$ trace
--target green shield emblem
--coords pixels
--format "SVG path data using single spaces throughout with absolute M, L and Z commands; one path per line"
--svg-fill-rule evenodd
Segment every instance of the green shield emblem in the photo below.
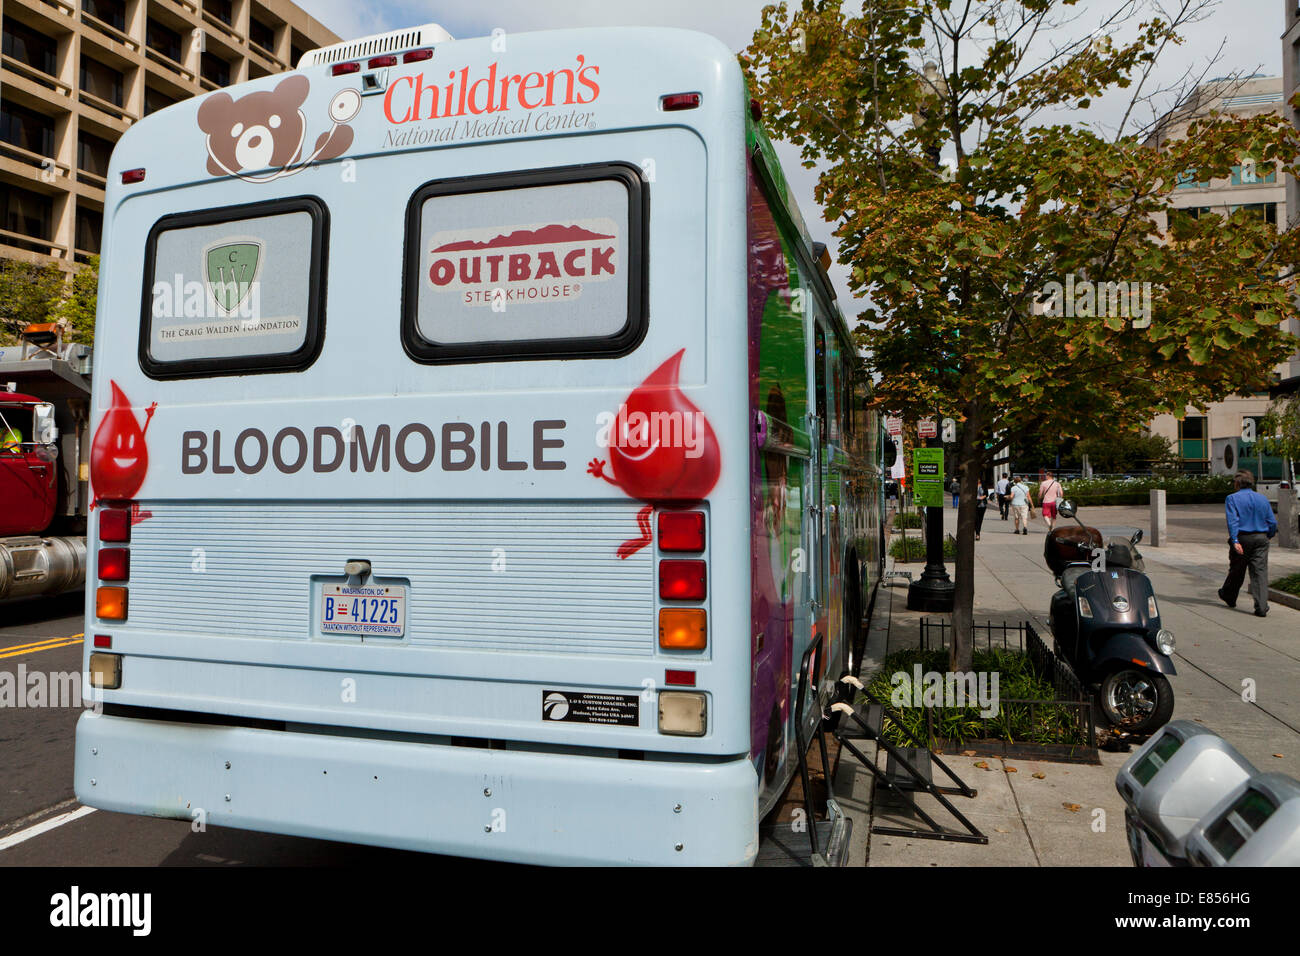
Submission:
M 233 312 L 247 296 L 257 278 L 260 265 L 261 244 L 256 242 L 234 242 L 211 247 L 206 252 L 206 276 L 207 287 L 217 305 L 226 312 Z

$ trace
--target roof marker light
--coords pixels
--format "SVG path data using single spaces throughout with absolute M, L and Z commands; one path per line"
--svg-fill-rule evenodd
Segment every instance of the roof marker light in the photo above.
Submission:
M 662 111 L 674 111 L 698 108 L 701 101 L 701 95 L 697 93 L 678 93 L 661 96 L 660 101 L 660 107 Z
M 389 67 L 397 65 L 398 60 L 396 54 L 386 54 L 373 57 L 368 60 L 368 68 L 373 69 L 383 67 Z
M 344 75 L 359 72 L 361 68 L 359 62 L 355 61 L 350 61 L 334 64 L 331 69 L 331 74 L 334 76 Z
M 124 184 L 134 184 L 144 181 L 146 172 L 146 168 L 137 168 L 135 169 L 126 170 L 121 173 L 121 182 Z
M 403 62 L 406 63 L 425 61 L 431 59 L 433 54 L 433 48 L 422 48 L 406 52 L 403 56 Z

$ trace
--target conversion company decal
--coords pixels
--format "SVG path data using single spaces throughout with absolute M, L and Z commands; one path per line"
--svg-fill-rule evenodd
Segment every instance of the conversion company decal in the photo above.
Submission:
M 623 261 L 618 225 L 606 216 L 558 223 L 437 232 L 431 237 L 426 279 L 437 292 L 456 292 L 465 305 L 509 305 L 579 298 L 585 285 L 617 279 Z
M 544 720 L 630 726 L 639 726 L 639 704 L 637 695 L 631 695 L 551 690 L 542 690 L 542 715 Z

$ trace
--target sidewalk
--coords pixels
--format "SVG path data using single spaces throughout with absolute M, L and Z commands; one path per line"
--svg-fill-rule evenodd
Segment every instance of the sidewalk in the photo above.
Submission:
M 1174 719 L 1195 719 L 1226 738 L 1261 769 L 1300 775 L 1300 611 L 1274 604 L 1267 619 L 1225 607 L 1214 595 L 1226 569 L 1226 546 L 1211 542 L 1213 515 L 1199 506 L 1169 508 L 1170 545 L 1159 549 L 1141 546 L 1166 625 L 1177 635 Z M 893 866 L 1131 866 L 1124 830 L 1124 805 L 1114 786 L 1115 775 L 1130 754 L 1101 752 L 1101 766 L 944 754 L 948 766 L 979 792 L 976 798 L 948 798 L 990 839 L 987 846 L 872 834 L 870 826 L 920 827 L 889 801 L 873 801 L 874 780 L 847 752 L 840 761 L 834 785 L 838 802 L 854 820 L 848 865 Z M 975 620 L 1030 621 L 1049 640 L 1046 613 L 1055 585 L 1041 558 L 1045 528 L 1040 518 L 1028 536 L 1014 536 L 991 507 L 976 547 Z M 879 588 L 861 673 L 865 680 L 888 652 L 917 644 L 919 613 L 906 610 L 906 587 Z M 1101 527 L 1146 524 L 1138 509 L 1094 508 L 1080 515 L 1086 523 Z M 1300 552 L 1275 549 L 1269 557 L 1272 578 L 1300 568 Z M 942 824 L 960 828 L 934 799 L 922 794 L 917 802 Z M 955 511 L 946 508 L 947 531 L 955 532 Z M 1243 701 L 1243 680 L 1254 689 L 1254 701 Z M 923 564 L 900 565 L 918 577 Z M 861 749 L 870 756 L 876 748 L 869 743 Z

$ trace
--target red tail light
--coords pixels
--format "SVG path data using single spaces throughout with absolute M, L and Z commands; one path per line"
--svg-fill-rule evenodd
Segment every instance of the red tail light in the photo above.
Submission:
M 125 548 L 101 548 L 98 553 L 98 576 L 101 580 L 110 581 L 127 581 L 129 577 L 130 551 Z
M 661 512 L 658 517 L 659 548 L 664 551 L 701 553 L 705 547 L 705 516 L 703 512 Z
M 98 649 L 111 649 L 112 645 L 112 637 L 109 635 L 94 635 L 93 642 L 93 646 Z
M 667 600 L 688 600 L 695 601 L 704 600 L 706 596 L 706 566 L 703 560 L 664 560 L 660 562 L 659 575 L 660 597 Z
M 349 74 L 359 72 L 361 67 L 359 62 L 353 61 L 334 64 L 330 72 L 334 76 Z
M 673 686 L 685 686 L 694 687 L 696 680 L 694 671 L 668 669 L 665 673 L 665 684 Z
M 124 543 L 130 541 L 131 517 L 131 511 L 124 509 L 114 509 L 106 508 L 100 511 L 99 524 L 99 536 L 101 542 Z
M 699 93 L 678 93 L 662 96 L 660 100 L 661 111 L 674 111 L 697 108 L 702 100 Z

